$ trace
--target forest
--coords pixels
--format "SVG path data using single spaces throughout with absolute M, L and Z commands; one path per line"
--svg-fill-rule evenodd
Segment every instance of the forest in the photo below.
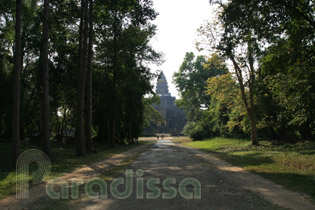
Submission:
M 222 1 L 210 1 L 210 3 L 217 6 L 216 18 L 199 28 L 199 38 L 196 43 L 197 49 L 207 51 L 210 56 L 195 56 L 193 52 L 187 53 L 178 71 L 174 73 L 173 78 L 181 97 L 177 104 L 185 109 L 189 121 L 184 129 L 184 133 L 194 139 L 199 140 L 217 136 L 236 138 L 251 138 L 252 145 L 259 145 L 259 139 L 268 140 L 275 140 L 281 143 L 295 143 L 299 141 L 315 141 L 315 21 L 314 2 L 305 0 L 287 0 L 283 1 L 273 0 L 264 1 L 254 0 L 234 0 L 226 4 Z
M 51 142 L 65 142 L 75 145 L 77 156 L 82 156 L 95 151 L 92 142 L 99 142 L 112 148 L 117 144 L 131 144 L 139 137 L 145 120 L 143 114 L 149 104 L 149 99 L 144 99 L 144 95 L 153 94 L 153 88 L 150 81 L 157 76 L 149 70 L 148 64 L 162 62 L 161 54 L 152 49 L 149 42 L 156 32 L 156 26 L 151 23 L 157 16 L 151 0 L 46 0 L 42 1 L 34 0 L 7 0 L 0 3 L 0 119 L 1 157 L 16 160 L 22 150 L 21 145 L 33 144 L 38 145 L 49 157 L 53 156 L 51 149 Z

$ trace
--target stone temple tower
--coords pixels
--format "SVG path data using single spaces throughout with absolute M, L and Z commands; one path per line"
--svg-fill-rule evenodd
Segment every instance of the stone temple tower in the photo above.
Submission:
M 157 83 L 156 91 L 156 95 L 157 94 L 160 96 L 171 96 L 168 89 L 168 84 L 165 76 L 163 72 L 160 73 Z
M 160 105 L 153 105 L 153 107 L 159 111 L 163 116 L 166 122 L 165 124 L 160 126 L 152 124 L 150 127 L 145 129 L 145 135 L 154 135 L 157 133 L 169 133 L 172 135 L 180 135 L 182 132 L 182 130 L 186 123 L 186 116 L 182 108 L 177 107 L 174 102 L 175 102 L 175 97 L 171 96 L 169 92 L 168 85 L 166 78 L 163 72 L 161 72 L 158 78 L 156 88 L 156 93 L 160 98 Z

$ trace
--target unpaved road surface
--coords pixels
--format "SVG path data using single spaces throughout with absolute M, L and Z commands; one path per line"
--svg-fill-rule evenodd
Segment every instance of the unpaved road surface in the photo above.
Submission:
M 122 210 L 120 209 L 141 210 L 194 209 L 238 209 L 242 210 L 251 209 L 255 210 L 260 209 L 283 209 L 265 200 L 257 194 L 245 189 L 237 182 L 229 177 L 231 174 L 218 169 L 205 160 L 196 156 L 191 149 L 176 146 L 169 140 L 160 140 L 153 146 L 133 162 L 128 168 L 134 172 L 133 185 L 133 192 L 130 197 L 123 199 L 117 199 L 110 195 L 107 199 L 103 200 L 97 199 L 93 200 L 89 199 L 84 201 L 74 203 L 73 209 L 99 209 Z M 201 198 L 185 199 L 179 192 L 179 185 L 185 178 L 193 178 L 201 183 Z M 168 178 L 176 179 L 176 183 L 171 185 L 178 192 L 174 198 L 162 199 L 162 192 L 169 192 L 163 188 L 163 181 Z M 146 185 L 149 180 L 157 177 L 161 182 L 155 186 L 160 189 L 161 193 L 158 198 L 148 199 L 146 193 L 151 192 Z M 144 194 L 143 198 L 136 198 L 137 194 L 137 185 L 136 181 L 139 177 L 143 178 L 144 188 Z M 195 188 L 191 185 L 186 185 L 185 190 L 193 193 Z M 135 175 L 135 172 L 140 169 L 144 170 L 144 174 L 140 176 Z M 124 186 L 119 190 L 124 191 Z
M 176 145 L 170 139 L 160 140 L 153 145 L 149 145 L 142 149 L 141 154 L 126 168 L 133 174 L 130 180 L 132 184 L 129 189 L 129 195 L 122 199 L 117 198 L 110 187 L 112 182 L 106 182 L 107 186 L 107 198 L 100 199 L 94 198 L 89 198 L 84 190 L 80 194 L 79 199 L 62 199 L 52 200 L 46 195 L 27 202 L 20 201 L 15 205 L 14 199 L 8 200 L 12 202 L 8 209 L 23 209 L 14 207 L 22 207 L 26 209 L 83 209 L 94 210 L 98 209 L 107 210 L 138 210 L 199 209 L 197 210 L 210 209 L 216 210 L 233 209 L 245 210 L 250 209 L 256 210 L 271 209 L 289 209 L 314 210 L 315 206 L 309 203 L 303 195 L 291 192 L 275 184 L 256 175 L 249 173 L 238 167 L 233 166 L 208 154 L 203 153 L 197 150 Z M 99 173 L 106 172 L 106 165 L 109 160 L 94 165 L 87 168 L 89 178 L 97 178 Z M 124 192 L 126 184 L 126 174 L 119 176 L 124 180 L 124 184 L 118 185 L 118 192 Z M 180 185 L 187 179 L 197 184 L 195 188 L 192 184 L 184 185 Z M 82 173 L 71 173 L 65 176 L 68 180 L 75 174 L 78 179 Z M 111 158 L 117 162 L 121 162 L 122 157 L 118 155 Z M 173 181 L 168 189 L 164 182 L 171 179 Z M 123 157 L 135 154 L 136 150 L 131 150 Z M 174 193 L 169 197 L 162 197 L 169 194 L 170 190 Z M 155 193 L 153 198 L 151 198 L 155 189 Z M 93 190 L 100 191 L 97 187 Z M 193 197 L 188 199 L 189 195 Z M 141 150 L 137 149 L 137 153 Z

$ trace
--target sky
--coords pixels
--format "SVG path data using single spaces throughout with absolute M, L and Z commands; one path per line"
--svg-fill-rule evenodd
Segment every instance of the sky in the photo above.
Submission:
M 178 70 L 185 56 L 185 52 L 194 52 L 195 55 L 199 54 L 195 47 L 194 41 L 197 39 L 197 29 L 206 21 L 211 19 L 212 15 L 212 10 L 208 0 L 153 0 L 155 10 L 160 14 L 153 23 L 157 26 L 157 35 L 150 41 L 154 49 L 163 53 L 165 61 L 162 65 L 158 66 L 152 65 L 151 67 L 154 73 L 157 70 L 162 70 L 164 73 L 168 82 L 170 94 L 179 99 L 178 91 L 177 93 L 175 86 L 172 82 L 172 76 L 174 72 Z

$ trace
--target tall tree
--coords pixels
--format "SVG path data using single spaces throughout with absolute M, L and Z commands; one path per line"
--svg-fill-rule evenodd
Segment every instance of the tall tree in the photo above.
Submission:
M 209 1 L 211 2 L 218 3 L 222 9 L 219 20 L 222 24 L 224 31 L 223 36 L 216 36 L 221 37 L 220 42 L 216 47 L 228 57 L 232 62 L 237 76 L 239 80 L 244 82 L 244 88 L 240 86 L 242 92 L 244 104 L 248 104 L 247 111 L 254 129 L 255 119 L 255 110 L 253 93 L 255 88 L 257 75 L 260 76 L 259 80 L 264 81 L 264 85 L 268 84 L 272 96 L 279 104 L 283 112 L 278 114 L 277 119 L 278 128 L 287 130 L 295 135 L 296 132 L 292 131 L 292 125 L 302 127 L 298 132 L 303 136 L 311 136 L 313 124 L 312 119 L 313 108 L 312 95 L 305 93 L 308 91 L 312 92 L 312 81 L 308 79 L 314 75 L 312 60 L 314 56 L 314 6 L 311 0 L 285 0 L 281 1 L 273 0 L 237 0 L 231 1 L 225 4 L 222 0 Z M 214 27 L 221 28 L 212 23 L 211 34 L 215 31 Z M 287 125 L 280 125 L 279 120 Z M 243 94 L 247 89 L 249 94 Z M 239 56 L 242 51 L 243 55 Z
M 240 24 L 240 20 L 245 20 L 244 16 L 247 17 L 246 21 L 250 23 L 254 23 L 258 20 L 255 10 L 250 10 L 246 7 L 239 7 L 239 5 L 233 1 L 223 5 L 220 0 L 219 2 L 221 11 L 217 18 L 217 21 L 210 23 L 205 27 L 201 27 L 201 33 L 208 38 L 207 43 L 212 45 L 212 50 L 215 50 L 227 58 L 232 62 L 237 79 L 238 80 L 242 98 L 250 122 L 251 132 L 251 140 L 253 145 L 259 145 L 257 131 L 255 109 L 254 92 L 256 75 L 258 72 L 256 65 L 261 55 L 261 50 L 258 44 L 262 44 L 263 40 L 260 40 L 252 31 L 250 27 L 246 27 L 246 23 Z
M 229 71 L 228 70 L 222 58 L 216 54 L 214 54 L 208 59 L 204 56 L 197 56 L 196 59 L 194 55 L 191 51 L 191 53 L 187 53 L 181 66 L 180 67 L 179 71 L 174 73 L 173 79 L 182 99 L 176 101 L 177 105 L 184 108 L 185 112 L 186 112 L 188 121 L 184 129 L 185 133 L 195 140 L 205 139 L 203 138 L 211 137 L 213 133 L 210 128 L 210 123 L 207 115 L 207 111 L 209 108 L 211 100 L 211 97 L 205 93 L 207 85 L 207 80 L 212 77 L 214 77 L 225 74 Z
M 209 108 L 210 97 L 205 94 L 207 83 L 206 83 L 208 78 L 228 73 L 228 70 L 225 65 L 222 58 L 221 58 L 216 54 L 212 55 L 212 57 L 208 59 L 203 56 L 197 56 L 195 59 L 195 55 L 191 52 L 187 53 L 180 67 L 179 71 L 174 73 L 173 78 L 175 84 L 182 98 L 181 100 L 177 101 L 178 105 L 182 106 L 185 110 L 187 114 L 189 120 L 193 121 L 195 120 L 199 120 L 202 115 L 202 108 Z
M 49 95 L 49 74 L 48 61 L 49 63 L 48 56 L 48 30 L 49 8 L 49 0 L 44 0 L 44 6 L 43 27 L 42 49 L 41 59 L 42 57 L 42 85 L 43 89 L 42 104 L 42 108 L 43 112 L 42 117 L 42 124 L 43 144 L 43 148 L 44 152 L 49 156 L 47 157 L 51 157 L 50 138 L 50 116 Z
M 21 22 L 22 4 L 22 0 L 16 0 L 16 13 L 15 34 L 15 43 L 14 60 L 13 81 L 13 100 L 12 121 L 12 136 L 13 146 L 14 164 L 16 163 L 15 162 L 19 156 L 20 152 L 20 72 L 22 67 L 21 62 Z
M 110 145 L 111 147 L 115 147 L 116 132 L 116 120 L 117 116 L 116 114 L 117 94 L 117 78 L 119 69 L 118 56 L 118 47 L 117 45 L 121 30 L 121 23 L 119 18 L 118 5 L 115 4 L 114 9 L 114 14 L 113 35 L 113 61 L 112 65 L 113 77 L 112 97 L 111 116 L 112 114 L 111 121 L 111 130 Z
M 254 95 L 254 89 L 256 73 L 256 69 L 254 67 L 254 62 L 253 47 L 251 38 L 250 37 L 247 43 L 247 58 L 243 59 L 239 59 L 238 63 L 231 43 L 227 40 L 227 47 L 229 47 L 225 49 L 225 54 L 229 57 L 233 64 L 235 73 L 236 74 L 241 92 L 242 99 L 247 112 L 248 117 L 250 121 L 251 137 L 252 145 L 259 145 L 257 129 L 255 112 Z M 248 72 L 246 80 L 243 75 L 243 74 L 244 70 Z M 249 97 L 246 93 L 245 85 L 248 84 L 247 86 L 249 91 Z M 245 59 L 247 59 L 249 64 L 247 65 Z M 243 68 L 240 66 L 244 66 Z
M 86 74 L 86 57 L 87 47 L 88 25 L 88 0 L 81 0 L 81 15 L 79 35 L 80 36 L 79 41 L 79 72 L 77 94 L 77 106 L 76 119 L 77 117 L 76 134 L 77 147 L 76 154 L 79 156 L 84 156 L 85 154 L 85 147 L 84 124 L 84 118 L 83 120 L 84 112 L 84 98 L 85 94 Z
M 150 23 L 157 15 L 153 8 L 152 0 L 93 1 L 93 18 L 87 21 L 86 17 L 92 10 L 86 9 L 89 1 L 67 0 L 49 0 L 49 57 L 46 57 L 47 35 L 44 11 L 47 7 L 48 1 L 29 0 L 22 1 L 21 48 L 22 54 L 18 56 L 19 49 L 14 57 L 20 57 L 20 63 L 21 81 L 21 93 L 15 94 L 21 96 L 20 128 L 15 127 L 14 131 L 16 135 L 20 131 L 20 138 L 30 139 L 34 143 L 38 143 L 45 138 L 44 150 L 48 151 L 47 146 L 50 131 L 50 139 L 69 140 L 76 139 L 72 132 L 77 130 L 77 141 L 78 156 L 89 150 L 89 137 L 94 130 L 104 142 L 109 143 L 109 139 L 113 139 L 113 143 L 125 143 L 128 137 L 130 143 L 139 135 L 143 122 L 143 108 L 142 97 L 153 89 L 149 83 L 151 75 L 147 63 L 158 61 L 157 54 L 151 47 L 149 42 L 155 32 L 156 27 Z M 14 43 L 15 1 L 11 0 L 0 4 L 0 73 L 1 87 L 6 87 L 11 80 L 9 71 L 13 70 L 12 47 Z M 0 108 L 0 132 L 3 137 L 8 136 L 12 127 L 10 104 L 3 102 Z M 8 89 L 2 88 L 0 92 L 0 99 L 8 99 L 14 96 Z M 93 81 L 93 114 L 91 118 L 91 89 Z M 92 63 L 93 69 L 84 76 L 85 72 Z M 116 100 L 112 100 L 114 91 L 116 95 Z M 95 37 L 89 38 L 93 31 Z M 96 62 L 89 62 L 91 57 Z M 111 116 L 113 109 L 116 116 Z M 89 77 L 92 73 L 98 76 Z M 91 27 L 90 33 L 85 31 Z M 89 53 L 92 45 L 93 53 Z M 49 69 L 49 82 L 48 75 L 47 65 Z M 56 134 L 55 138 L 51 134 Z
M 93 0 L 89 0 L 89 36 L 88 51 L 87 72 L 87 77 L 86 92 L 87 90 L 86 96 L 87 100 L 86 117 L 86 151 L 91 153 L 92 149 L 92 68 L 93 48 Z
M 222 136 L 233 137 L 244 137 L 246 133 L 250 131 L 249 127 L 249 123 L 247 123 L 246 112 L 244 105 L 241 98 L 240 88 L 238 86 L 237 78 L 232 77 L 231 73 L 227 73 L 227 74 L 216 77 L 212 77 L 207 80 L 207 89 L 206 93 L 211 96 L 211 103 L 209 109 L 209 116 L 210 120 L 211 128 L 215 134 Z

